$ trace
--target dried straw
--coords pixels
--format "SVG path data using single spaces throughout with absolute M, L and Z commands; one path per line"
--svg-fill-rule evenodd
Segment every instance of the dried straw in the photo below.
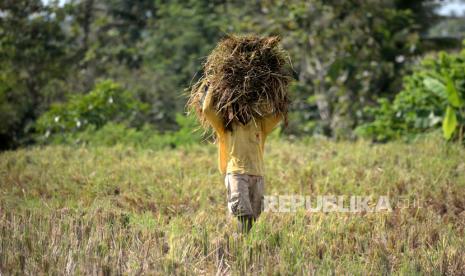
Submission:
M 225 129 L 231 130 L 234 122 L 245 124 L 252 120 L 271 114 L 283 115 L 287 124 L 288 106 L 290 102 L 287 91 L 288 86 L 292 78 L 289 69 L 287 55 L 283 49 L 279 47 L 280 38 L 275 36 L 262 38 L 254 35 L 241 36 L 229 35 L 218 43 L 216 47 L 211 53 L 203 66 L 204 74 L 197 83 L 192 86 L 188 106 L 191 110 L 195 110 L 202 125 L 208 127 L 200 108 L 207 84 L 209 93 L 213 93 L 212 97 L 213 103 L 223 120 Z

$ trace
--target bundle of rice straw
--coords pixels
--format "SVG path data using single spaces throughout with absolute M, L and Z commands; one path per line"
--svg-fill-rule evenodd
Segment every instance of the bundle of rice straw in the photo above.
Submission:
M 213 93 L 212 97 L 213 103 L 223 120 L 225 129 L 231 130 L 233 121 L 245 124 L 252 120 L 271 114 L 283 115 L 287 124 L 288 106 L 290 102 L 287 91 L 288 86 L 292 78 L 290 73 L 287 55 L 283 49 L 278 46 L 280 38 L 275 36 L 262 38 L 254 35 L 241 36 L 229 35 L 218 43 L 215 49 L 211 52 L 203 66 L 204 74 L 197 83 L 192 86 L 188 103 L 189 108 L 196 111 L 202 126 L 209 128 L 201 112 L 201 103 L 205 92 L 204 88 L 207 84 L 209 93 Z

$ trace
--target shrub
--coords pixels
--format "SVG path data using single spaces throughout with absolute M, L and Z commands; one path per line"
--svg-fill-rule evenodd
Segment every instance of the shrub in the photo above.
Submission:
M 154 128 L 153 126 L 146 124 L 140 128 L 135 128 L 123 123 L 109 122 L 102 127 L 97 129 L 95 126 L 91 126 L 80 132 L 70 132 L 51 136 L 48 142 L 55 144 L 82 145 L 91 146 L 113 146 L 119 144 L 125 145 L 137 148 L 148 148 L 156 150 L 167 148 L 175 148 L 181 146 L 187 146 L 201 141 L 201 134 L 194 131 L 198 125 L 196 121 L 193 117 L 187 117 L 177 113 L 176 119 L 177 123 L 180 127 L 179 130 L 161 133 Z
M 409 138 L 423 132 L 442 127 L 444 138 L 449 139 L 454 138 L 463 139 L 463 133 L 465 126 L 464 100 L 465 96 L 465 49 L 458 53 L 448 53 L 442 52 L 435 56 L 426 57 L 411 75 L 404 78 L 403 89 L 392 102 L 384 98 L 379 100 L 379 106 L 375 108 L 367 108 L 366 112 L 372 116 L 373 121 L 363 125 L 356 129 L 356 133 L 360 136 L 369 137 L 377 141 L 383 141 L 405 137 Z
M 97 84 L 93 90 L 86 94 L 76 95 L 72 97 L 65 103 L 53 104 L 50 109 L 39 118 L 36 124 L 36 129 L 40 134 L 44 134 L 46 138 L 56 134 L 65 134 L 84 131 L 89 127 L 95 130 L 100 128 L 109 122 L 125 122 L 130 125 L 137 124 L 137 116 L 147 111 L 147 105 L 140 102 L 128 91 L 124 89 L 119 85 L 109 80 L 105 80 Z
M 97 84 L 94 89 L 87 94 L 73 96 L 68 102 L 54 105 L 38 119 L 36 128 L 42 137 L 38 140 L 43 143 L 100 146 L 112 146 L 118 144 L 122 144 L 131 146 L 158 149 L 169 147 L 173 148 L 178 146 L 198 143 L 201 139 L 200 133 L 194 133 L 195 128 L 199 126 L 194 117 L 176 114 L 176 122 L 179 127 L 177 131 L 171 131 L 162 133 L 150 124 L 144 124 L 139 115 L 143 115 L 149 107 L 135 98 L 132 94 L 114 82 L 107 80 Z

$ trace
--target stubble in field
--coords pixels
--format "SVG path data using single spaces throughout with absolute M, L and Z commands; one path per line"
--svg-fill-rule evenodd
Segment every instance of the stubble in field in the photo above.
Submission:
M 225 189 L 221 175 L 217 171 L 214 145 L 156 151 L 119 146 L 110 148 L 45 147 L 1 153 L 0 161 L 0 271 L 6 274 L 21 273 L 33 274 L 68 273 L 88 274 L 95 273 L 111 274 L 164 273 L 202 273 L 279 272 L 283 274 L 326 272 L 358 274 L 412 273 L 459 274 L 465 271 L 464 239 L 465 205 L 465 151 L 458 145 L 447 144 L 433 137 L 410 144 L 394 143 L 376 146 L 363 142 L 352 143 L 312 140 L 304 142 L 269 141 L 266 156 L 266 195 L 388 195 L 394 211 L 377 213 L 309 213 L 302 210 L 292 213 L 264 213 L 247 238 L 234 235 L 235 225 L 226 212 Z M 399 199 L 416 200 L 416 206 L 400 206 Z

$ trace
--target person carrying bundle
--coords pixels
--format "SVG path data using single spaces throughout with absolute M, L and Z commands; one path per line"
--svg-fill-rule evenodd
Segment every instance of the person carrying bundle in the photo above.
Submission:
M 188 105 L 195 110 L 201 123 L 205 128 L 212 127 L 215 131 L 218 144 L 219 171 L 225 175 L 225 183 L 227 190 L 229 212 L 239 219 L 241 231 L 248 232 L 262 211 L 263 207 L 264 183 L 264 168 L 263 161 L 264 147 L 266 138 L 282 119 L 287 125 L 287 112 L 290 101 L 287 92 L 287 87 L 292 77 L 286 68 L 288 64 L 285 53 L 278 45 L 279 37 L 237 36 L 230 35 L 219 42 L 217 46 L 208 57 L 204 67 L 204 76 L 192 87 Z

